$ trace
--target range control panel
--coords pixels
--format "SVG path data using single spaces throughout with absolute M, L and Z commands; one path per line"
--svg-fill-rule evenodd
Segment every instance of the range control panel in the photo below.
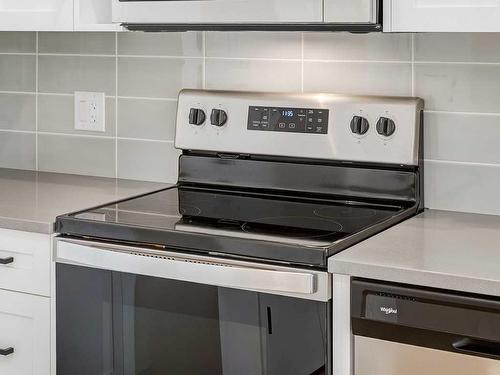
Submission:
M 329 109 L 296 108 L 282 107 L 249 106 L 247 130 L 270 131 L 319 134 L 328 134 L 329 113 Z
M 206 90 L 181 90 L 178 102 L 175 147 L 182 150 L 213 152 L 225 155 L 237 154 L 332 160 L 354 162 L 385 163 L 401 165 L 418 165 L 420 154 L 420 130 L 423 101 L 417 98 L 372 96 L 357 96 L 322 93 L 280 93 Z

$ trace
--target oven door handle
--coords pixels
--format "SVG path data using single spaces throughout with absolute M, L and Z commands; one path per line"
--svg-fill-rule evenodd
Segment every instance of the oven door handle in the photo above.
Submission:
M 80 266 L 147 276 L 239 289 L 265 292 L 265 293 L 286 295 L 311 299 L 328 299 L 328 292 L 322 290 L 318 294 L 318 273 L 295 270 L 283 267 L 260 266 L 247 262 L 231 261 L 194 255 L 190 255 L 110 244 L 98 244 L 86 241 L 58 240 L 56 247 L 56 262 Z

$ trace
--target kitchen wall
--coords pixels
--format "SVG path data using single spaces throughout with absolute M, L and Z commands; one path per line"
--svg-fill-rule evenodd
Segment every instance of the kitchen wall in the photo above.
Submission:
M 209 33 L 151 34 L 129 33 L 0 33 L 0 167 L 29 169 L 159 181 L 175 181 L 178 152 L 173 148 L 175 101 L 178 90 L 183 87 L 204 88 L 303 91 L 422 96 L 426 101 L 426 206 L 434 208 L 500 214 L 500 110 L 500 34 L 378 34 L 358 35 L 330 33 Z M 73 130 L 73 91 L 98 91 L 106 93 L 106 133 L 86 133 Z

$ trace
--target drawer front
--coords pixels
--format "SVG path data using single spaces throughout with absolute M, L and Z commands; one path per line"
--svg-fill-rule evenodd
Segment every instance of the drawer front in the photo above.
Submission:
M 50 235 L 0 229 L 0 289 L 5 289 L 35 294 L 45 296 L 50 296 L 51 249 L 51 239 Z
M 0 291 L 0 349 L 4 350 L 13 347 L 13 353 L 6 355 L 0 355 L 0 374 L 5 375 L 50 375 L 50 299 L 48 298 L 7 291 Z

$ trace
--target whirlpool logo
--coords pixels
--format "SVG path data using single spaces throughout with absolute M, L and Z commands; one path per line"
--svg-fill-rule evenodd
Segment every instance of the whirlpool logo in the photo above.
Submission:
M 399 310 L 391 307 L 386 307 L 382 306 L 381 308 L 380 306 L 380 311 L 382 312 L 386 315 L 397 315 L 398 311 Z

